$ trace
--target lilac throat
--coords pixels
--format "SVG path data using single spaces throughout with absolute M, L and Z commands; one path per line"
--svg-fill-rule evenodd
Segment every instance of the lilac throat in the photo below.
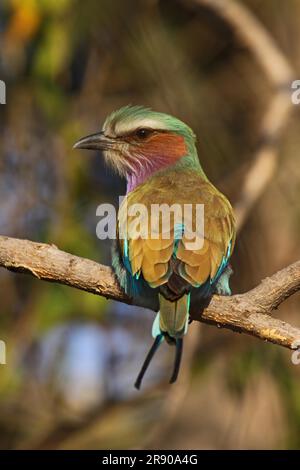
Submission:
M 152 163 L 144 166 L 142 172 L 140 167 L 138 172 L 127 174 L 126 178 L 127 182 L 127 190 L 126 195 L 132 191 L 139 185 L 143 183 L 155 173 L 155 172 L 160 170 L 169 166 L 171 162 L 169 160 L 160 158 L 156 160 L 156 164 Z

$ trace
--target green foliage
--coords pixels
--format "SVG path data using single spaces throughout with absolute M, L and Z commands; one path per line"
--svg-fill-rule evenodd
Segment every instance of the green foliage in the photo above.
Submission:
M 52 285 L 48 288 L 44 288 L 36 307 L 37 318 L 36 319 L 36 327 L 39 334 L 52 328 L 62 323 L 81 320 L 89 321 L 93 320 L 97 322 L 101 321 L 108 304 L 106 300 L 100 297 L 89 294 L 85 292 L 77 291 L 73 292 L 70 288 L 63 286 Z

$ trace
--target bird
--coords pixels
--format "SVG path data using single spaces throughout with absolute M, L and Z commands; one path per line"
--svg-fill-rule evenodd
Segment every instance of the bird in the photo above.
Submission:
M 199 160 L 196 145 L 196 137 L 192 129 L 178 118 L 143 106 L 127 105 L 111 113 L 106 119 L 101 131 L 84 137 L 77 141 L 73 147 L 78 149 L 101 150 L 107 164 L 126 180 L 126 194 L 119 208 L 117 219 L 117 233 L 112 252 L 112 265 L 121 287 L 138 305 L 150 305 L 157 312 L 152 328 L 153 344 L 148 353 L 135 383 L 135 387 L 139 389 L 146 371 L 157 349 L 164 340 L 171 346 L 175 346 L 174 363 L 170 383 L 174 383 L 178 378 L 183 348 L 183 338 L 187 334 L 192 309 L 216 293 L 220 295 L 231 295 L 229 280 L 232 273 L 230 262 L 236 239 L 236 227 L 234 213 L 229 201 L 208 179 Z M 187 218 L 176 217 L 176 210 L 170 212 L 171 225 L 167 237 L 164 228 L 165 213 L 160 218 L 157 211 L 152 215 L 152 207 L 175 207 L 183 212 L 187 205 L 193 206 Z M 131 209 L 146 208 L 146 214 L 151 214 L 150 221 L 143 213 L 139 218 L 139 230 L 134 230 L 136 220 Z M 194 209 L 198 206 L 203 208 L 203 224 L 198 224 Z

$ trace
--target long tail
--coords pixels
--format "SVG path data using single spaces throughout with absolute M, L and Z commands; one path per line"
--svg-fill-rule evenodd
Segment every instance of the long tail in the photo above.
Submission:
M 146 357 L 138 376 L 134 385 L 136 389 L 140 389 L 144 376 L 150 364 L 150 363 L 164 338 L 163 334 L 159 334 L 155 339 Z M 177 338 L 175 343 L 176 347 L 175 358 L 173 370 L 171 378 L 169 384 L 176 382 L 178 375 L 180 367 L 181 360 L 183 347 L 183 338 Z
M 183 338 L 180 338 L 176 339 L 176 346 L 175 359 L 173 371 L 171 378 L 169 383 L 171 384 L 175 382 L 176 382 L 180 368 L 182 354 L 183 346 Z
M 161 295 L 159 296 L 160 306 L 160 310 L 153 324 L 152 334 L 155 339 L 153 344 L 148 353 L 135 383 L 135 388 L 140 389 L 142 381 L 152 359 L 163 340 L 165 338 L 168 343 L 176 346 L 174 365 L 170 383 L 174 383 L 177 379 L 180 367 L 183 347 L 183 336 L 186 334 L 188 325 L 189 309 L 190 297 L 188 293 L 178 300 L 173 302 L 166 299 Z
M 158 334 L 160 335 L 157 335 L 152 346 L 149 351 L 146 357 L 142 367 L 134 385 L 139 391 L 144 376 L 146 372 L 151 361 L 160 345 L 163 340 L 163 334 Z

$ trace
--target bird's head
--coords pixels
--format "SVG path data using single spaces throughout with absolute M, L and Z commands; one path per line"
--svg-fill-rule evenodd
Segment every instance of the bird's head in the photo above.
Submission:
M 155 112 L 150 109 L 139 106 L 126 106 L 108 116 L 103 126 L 102 131 L 80 139 L 73 148 L 103 150 L 106 161 L 128 180 L 135 179 L 137 184 L 142 182 L 155 172 L 176 163 L 184 157 L 195 160 L 195 165 L 198 160 L 195 148 L 195 136 L 193 132 L 185 123 L 174 117 L 163 113 Z

